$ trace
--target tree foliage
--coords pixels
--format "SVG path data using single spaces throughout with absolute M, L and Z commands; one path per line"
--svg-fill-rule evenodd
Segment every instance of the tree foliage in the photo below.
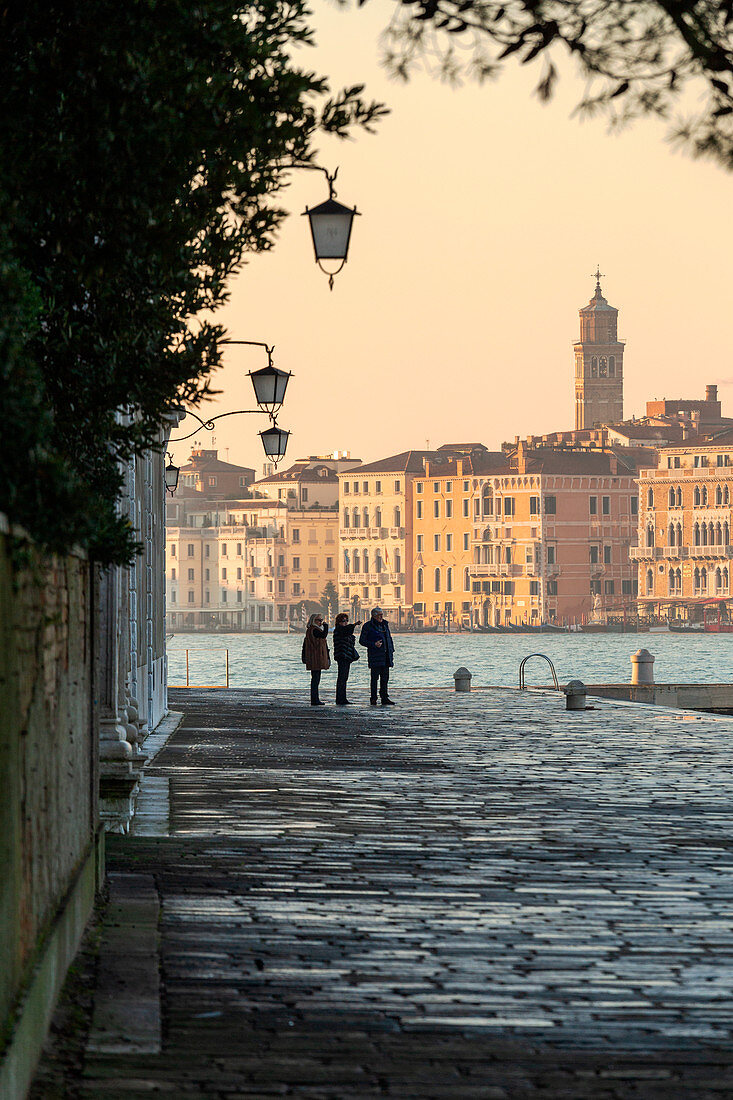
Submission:
M 329 580 L 326 584 L 319 602 L 320 610 L 326 615 L 330 612 L 334 614 L 338 611 L 338 592 L 333 582 Z
M 121 483 L 119 462 L 158 440 L 161 418 L 181 402 L 195 406 L 211 391 L 211 373 L 219 365 L 222 328 L 206 318 L 227 300 L 227 284 L 249 254 L 271 248 L 285 212 L 278 200 L 293 162 L 312 162 L 316 137 L 325 131 L 344 137 L 355 127 L 372 128 L 384 109 L 363 99 L 360 85 L 332 95 L 325 80 L 295 63 L 298 49 L 312 40 L 303 0 L 135 0 L 129 4 L 111 0 L 11 0 L 0 13 L 3 84 L 0 94 L 0 155 L 3 165 L 0 255 L 0 348 L 3 385 L 0 416 L 5 425 L 23 422 L 24 429 L 3 439 L 0 507 L 48 547 L 61 550 L 78 540 L 100 561 L 125 561 L 134 550 L 133 533 L 115 509 Z
M 550 98 L 558 80 L 557 62 L 563 53 L 576 59 L 587 86 L 577 108 L 581 114 L 605 114 L 615 127 L 645 115 L 656 115 L 670 122 L 670 135 L 694 155 L 712 157 L 728 169 L 733 169 L 733 0 L 504 0 L 398 0 L 395 15 L 385 34 L 387 64 L 394 74 L 406 79 L 417 64 L 437 64 L 441 76 L 453 82 L 468 74 L 482 80 L 497 76 L 507 58 L 527 64 L 539 59 L 543 65 L 536 91 L 543 100 Z

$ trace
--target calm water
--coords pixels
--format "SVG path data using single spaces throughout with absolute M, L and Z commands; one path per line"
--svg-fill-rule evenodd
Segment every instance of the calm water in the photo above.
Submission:
M 478 635 L 395 635 L 394 685 L 421 687 L 453 686 L 452 673 L 463 664 L 472 672 L 474 685 L 517 686 L 520 660 L 532 652 L 543 652 L 554 662 L 560 682 L 579 677 L 587 683 L 629 682 L 631 671 L 630 656 L 639 648 L 648 648 L 655 657 L 654 671 L 657 682 L 727 682 L 733 680 L 733 635 L 683 635 L 667 633 L 662 634 Z M 185 684 L 185 649 L 189 650 L 190 684 L 211 685 L 224 684 L 224 648 L 229 650 L 230 687 L 292 688 L 305 685 L 308 675 L 300 660 L 302 635 L 232 634 L 180 634 L 168 639 L 170 684 Z M 542 660 L 527 663 L 527 684 L 544 684 L 550 681 L 549 670 Z M 365 653 L 350 674 L 354 682 L 367 681 Z M 323 676 L 326 691 L 335 686 L 335 666 Z

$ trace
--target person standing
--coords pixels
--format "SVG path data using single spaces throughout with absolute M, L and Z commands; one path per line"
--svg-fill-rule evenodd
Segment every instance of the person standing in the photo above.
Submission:
M 394 701 L 389 698 L 388 693 L 389 670 L 394 665 L 394 645 L 388 623 L 384 619 L 382 610 L 377 607 L 372 610 L 371 618 L 362 628 L 359 640 L 359 644 L 367 648 L 371 682 L 370 705 L 377 705 L 377 689 L 379 684 L 379 693 L 382 705 L 394 705 Z
M 347 613 L 339 613 L 334 620 L 333 641 L 334 656 L 338 669 L 336 688 L 336 705 L 350 705 L 350 701 L 346 697 L 346 688 L 351 664 L 361 657 L 356 649 L 354 635 L 355 626 L 361 624 L 357 623 L 349 624 Z
M 324 621 L 321 614 L 310 615 L 306 629 L 302 650 L 302 660 L 306 667 L 311 673 L 310 701 L 312 706 L 324 705 L 319 696 L 319 688 L 322 671 L 330 668 L 330 657 L 326 639 L 328 631 L 328 623 Z

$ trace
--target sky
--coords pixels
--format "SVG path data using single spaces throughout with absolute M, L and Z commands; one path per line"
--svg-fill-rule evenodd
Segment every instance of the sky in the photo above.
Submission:
M 352 141 L 322 140 L 319 161 L 338 172 L 338 200 L 357 208 L 348 261 L 332 289 L 315 264 L 304 209 L 327 198 L 326 182 L 317 172 L 296 172 L 281 200 L 291 212 L 271 253 L 252 257 L 231 285 L 231 300 L 216 316 L 234 338 L 274 344 L 274 365 L 294 373 L 278 423 L 292 432 L 284 468 L 297 458 L 340 450 L 367 461 L 409 449 L 471 440 L 495 449 L 506 439 L 574 427 L 572 341 L 578 338 L 578 309 L 592 298 L 596 265 L 600 265 L 605 298 L 619 310 L 619 338 L 626 341 L 624 415 L 642 415 L 647 399 L 703 397 L 706 383 L 718 383 L 724 414 L 733 415 L 733 364 L 730 343 L 731 177 L 711 162 L 691 160 L 667 143 L 664 123 L 645 119 L 612 136 L 604 119 L 581 121 L 571 116 L 584 85 L 568 66 L 549 106 L 533 95 L 539 69 L 512 64 L 495 82 L 451 87 L 425 72 L 404 84 L 391 80 L 383 65 L 379 38 L 392 9 L 378 0 L 356 10 L 320 0 L 313 7 L 317 47 L 300 51 L 302 64 L 328 76 L 333 88 L 364 82 L 369 97 L 383 100 L 392 110 L 373 135 L 359 133 Z M 264 456 L 257 432 L 267 427 L 266 416 L 230 417 L 170 449 L 181 464 L 194 444 L 217 448 L 221 458 L 262 471 Z M 266 364 L 264 350 L 232 348 L 212 383 L 223 392 L 198 411 L 208 416 L 254 405 L 248 372 Z M 173 436 L 195 430 L 189 416 Z

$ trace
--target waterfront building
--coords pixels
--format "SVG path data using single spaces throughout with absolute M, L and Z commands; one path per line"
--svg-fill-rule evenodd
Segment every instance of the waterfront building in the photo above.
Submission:
M 367 615 L 371 606 L 379 604 L 388 616 L 401 622 L 406 609 L 412 606 L 412 584 L 409 569 L 412 553 L 412 530 L 408 518 L 412 511 L 412 481 L 423 469 L 423 458 L 431 452 L 407 451 L 339 474 L 340 558 L 338 573 L 339 607 L 349 609 L 355 619 Z
M 505 468 L 475 478 L 473 513 L 473 561 L 469 564 L 473 623 L 484 626 L 569 624 L 592 620 L 601 622 L 636 610 L 636 569 L 630 564 L 629 549 L 636 536 L 637 508 L 636 468 L 611 451 L 566 447 L 529 447 L 521 442 L 506 451 Z
M 371 606 L 378 604 L 398 626 L 413 620 L 415 565 L 414 519 L 418 511 L 415 502 L 415 481 L 424 480 L 426 463 L 431 463 L 434 471 L 440 465 L 447 470 L 456 457 L 488 453 L 482 443 L 447 444 L 436 450 L 411 450 L 361 466 L 357 470 L 340 474 L 340 531 L 339 606 L 350 610 L 355 617 L 366 614 Z
M 256 492 L 281 501 L 289 508 L 301 509 L 324 508 L 333 508 L 338 506 L 339 485 L 338 474 L 361 466 L 361 460 L 351 458 L 350 453 L 337 451 L 330 455 L 310 457 L 298 460 L 286 470 L 276 472 L 267 466 L 265 475 L 255 483 L 254 488 Z
M 716 622 L 719 615 L 729 622 L 731 611 L 730 585 L 733 551 L 731 503 L 733 499 L 733 429 L 726 429 L 711 436 L 690 439 L 680 445 L 661 448 L 656 467 L 640 473 L 638 544 L 630 553 L 638 569 L 639 606 L 648 614 L 664 618 L 699 621 L 708 616 Z
M 291 610 L 291 601 L 287 586 L 287 509 L 283 503 L 262 498 L 212 501 L 190 490 L 183 490 L 169 506 L 166 553 L 167 591 L 167 624 L 170 629 L 284 629 L 297 612 Z
M 255 490 L 285 504 L 288 510 L 287 525 L 287 589 L 293 603 L 305 600 L 311 603 L 320 601 L 330 584 L 336 589 L 338 580 L 339 536 L 339 474 L 361 466 L 361 460 L 350 457 L 349 451 L 337 451 L 329 455 L 300 459 L 286 470 L 279 472 L 268 471 L 255 485 Z
M 504 452 L 489 452 L 482 448 L 475 448 L 472 454 L 424 459 L 423 474 L 414 480 L 412 521 L 414 549 L 411 565 L 412 575 L 414 625 L 418 628 L 437 628 L 447 630 L 470 626 L 472 613 L 472 580 L 469 567 L 473 559 L 473 538 L 475 487 L 474 475 L 507 466 Z
M 254 479 L 255 473 L 253 469 L 223 461 L 218 456 L 218 449 L 193 448 L 188 463 L 179 470 L 179 484 L 205 494 L 208 499 L 233 499 L 246 494 Z
M 294 605 L 304 600 L 313 603 L 322 600 L 329 584 L 337 591 L 338 574 L 339 526 L 338 504 L 329 509 L 310 508 L 306 510 L 289 510 L 287 516 L 287 558 L 289 593 L 290 600 Z M 338 609 L 334 605 L 333 614 Z
M 588 305 L 580 309 L 580 339 L 574 343 L 575 379 L 575 429 L 586 429 L 623 420 L 623 366 L 624 342 L 617 339 L 618 310 L 607 302 L 602 293 L 600 282 L 601 274 L 597 269 L 595 293 Z

